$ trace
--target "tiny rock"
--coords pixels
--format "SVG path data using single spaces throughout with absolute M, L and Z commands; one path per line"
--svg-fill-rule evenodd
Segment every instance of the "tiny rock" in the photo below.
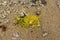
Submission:
M 15 37 L 19 37 L 19 33 L 18 32 L 14 32 L 16 33 L 13 33 L 14 38 Z
M 43 32 L 43 37 L 45 37 L 49 34 L 48 33 L 45 29 Z

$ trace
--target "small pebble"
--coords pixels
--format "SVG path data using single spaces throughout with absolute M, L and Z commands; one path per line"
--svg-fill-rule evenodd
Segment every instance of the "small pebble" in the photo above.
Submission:
M 14 32 L 16 33 L 13 33 L 14 38 L 15 37 L 19 37 L 19 33 L 18 32 Z
M 49 34 L 48 33 L 45 29 L 43 32 L 43 37 L 45 37 Z
M 25 12 L 26 13 L 23 9 L 22 12 L 21 11 L 20 15 L 22 18 L 26 16 Z
M 21 12 L 20 15 L 23 16 L 24 16 L 24 12 Z

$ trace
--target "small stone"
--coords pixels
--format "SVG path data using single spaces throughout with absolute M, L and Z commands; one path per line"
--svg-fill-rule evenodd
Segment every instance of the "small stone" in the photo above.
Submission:
M 26 15 L 24 11 L 23 10 L 20 14 L 21 18 L 25 17 Z
M 45 29 L 43 32 L 43 37 L 45 37 L 49 34 L 48 33 Z
M 48 33 L 44 33 L 43 36 L 44 37 L 48 35 Z
M 15 37 L 19 37 L 19 33 L 18 32 L 14 32 L 16 33 L 13 33 L 14 38 Z
M 19 14 L 22 16 L 24 16 L 24 13 L 22 12 Z

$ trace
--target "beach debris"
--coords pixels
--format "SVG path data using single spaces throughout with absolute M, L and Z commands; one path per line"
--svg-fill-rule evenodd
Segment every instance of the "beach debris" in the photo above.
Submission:
M 46 37 L 48 34 L 47 30 L 44 30 L 43 33 L 43 37 Z
M 20 18 L 21 16 L 22 18 L 26 16 L 25 12 L 21 12 L 20 14 Z
M 60 7 L 60 1 L 57 1 L 57 5 L 59 9 Z
M 14 32 L 13 35 L 13 37 L 19 37 L 19 33 L 18 32 Z

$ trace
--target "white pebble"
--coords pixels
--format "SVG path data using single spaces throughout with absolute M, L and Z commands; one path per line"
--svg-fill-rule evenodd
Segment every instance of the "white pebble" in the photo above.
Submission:
M 48 34 L 47 30 L 44 30 L 43 33 L 43 37 L 47 36 Z
M 22 12 L 19 14 L 22 16 L 24 16 L 24 13 Z
M 44 33 L 43 36 L 44 37 L 48 35 L 48 33 Z
M 14 38 L 15 37 L 19 37 L 19 33 L 17 32 L 15 33 L 13 33 Z

